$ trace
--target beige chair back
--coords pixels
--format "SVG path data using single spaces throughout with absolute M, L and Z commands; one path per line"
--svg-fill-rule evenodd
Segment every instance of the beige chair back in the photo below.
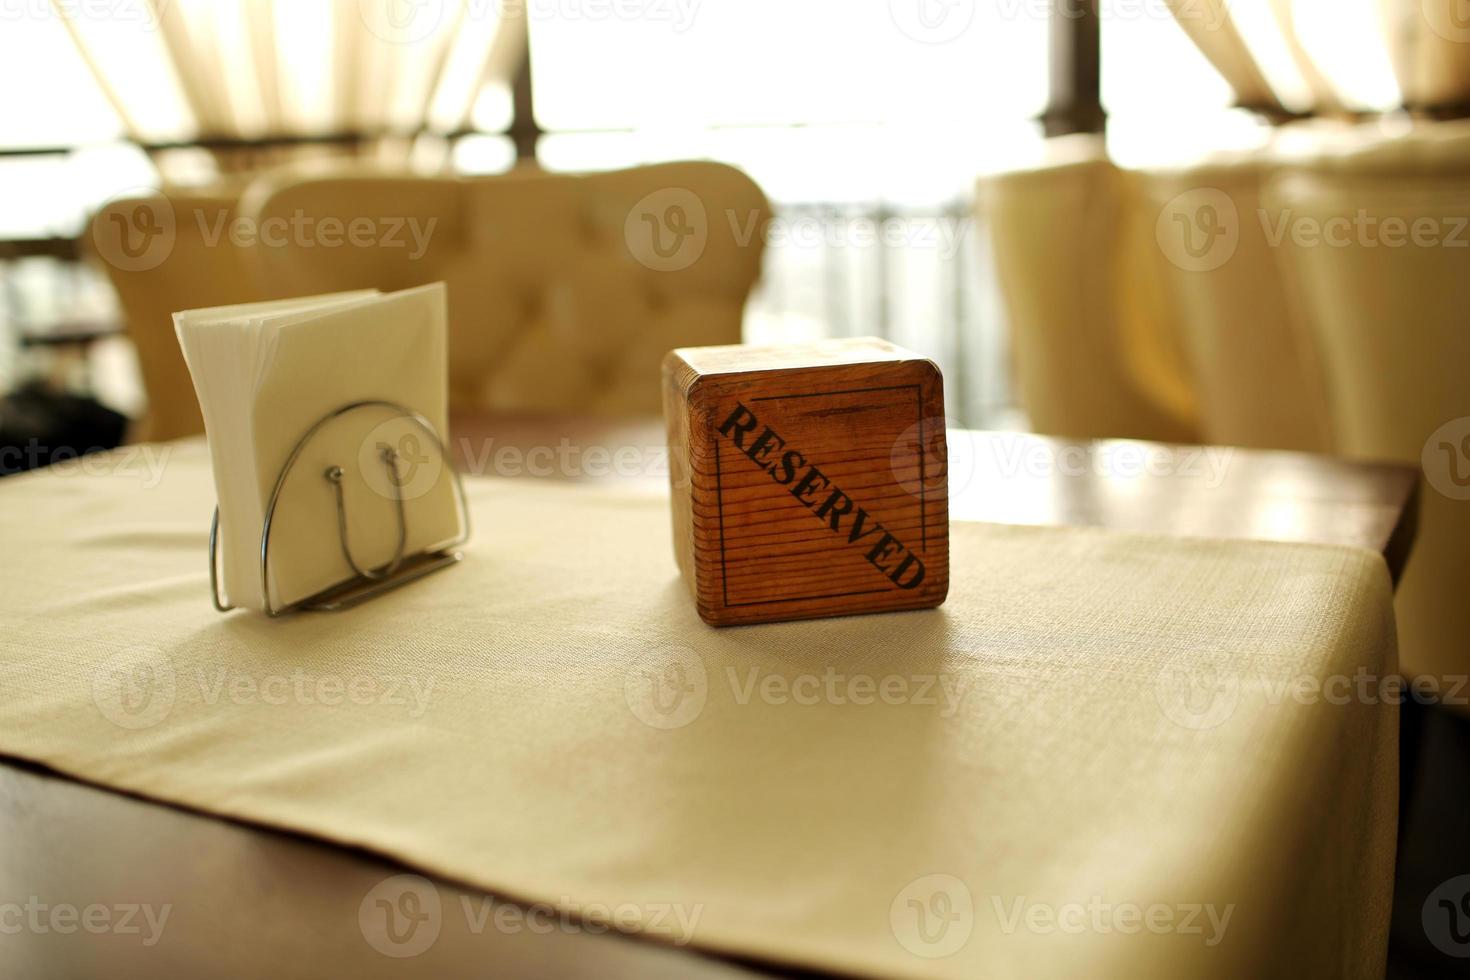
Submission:
M 148 401 L 147 414 L 136 423 L 129 437 L 136 441 L 160 441 L 204 432 L 195 392 L 174 332 L 172 314 L 179 310 L 252 301 L 262 297 L 249 271 L 243 247 L 229 232 L 236 215 L 234 194 L 172 194 L 115 200 L 102 208 L 91 221 L 89 242 L 94 258 L 101 262 L 116 292 L 130 338 L 136 347 Z
M 1260 201 L 1261 183 L 1275 167 L 1271 153 L 1261 150 L 1186 167 L 1139 172 L 1148 212 L 1155 219 L 1157 244 L 1166 261 L 1161 264 L 1171 315 L 1183 340 L 1199 395 L 1202 435 L 1211 444 L 1327 453 L 1332 444 L 1320 358 L 1309 331 L 1297 322 L 1273 237 L 1282 225 L 1263 212 Z
M 1348 455 L 1405 462 L 1425 467 L 1418 537 L 1397 598 L 1402 663 L 1411 673 L 1440 675 L 1470 672 L 1470 434 L 1470 126 L 1437 125 L 1286 173 L 1266 185 L 1267 210 L 1291 215 L 1327 232 L 1334 241 L 1305 246 L 1289 235 L 1281 249 L 1302 289 L 1304 311 L 1322 354 L 1338 447 Z
M 449 285 L 451 406 L 460 411 L 575 412 L 604 415 L 657 414 L 660 410 L 660 360 L 674 346 L 739 343 L 744 303 L 759 275 L 767 202 L 758 187 L 740 171 L 715 163 L 677 163 L 583 176 L 525 172 L 489 178 L 434 178 L 401 176 L 261 177 L 247 193 L 241 208 L 263 231 L 256 252 L 260 280 L 272 297 L 371 287 L 392 290 L 444 279 Z
M 1050 158 L 1044 165 L 983 177 L 976 188 L 979 221 L 990 230 L 1001 291 L 1009 320 L 1019 399 L 1036 432 L 1076 437 L 1124 437 L 1184 442 L 1198 438 L 1194 397 L 1177 341 L 1163 316 L 1162 299 L 1156 288 L 1160 256 L 1152 243 L 1153 229 L 1140 223 L 1134 184 L 1107 159 L 1100 141 L 1069 139 L 1052 143 Z

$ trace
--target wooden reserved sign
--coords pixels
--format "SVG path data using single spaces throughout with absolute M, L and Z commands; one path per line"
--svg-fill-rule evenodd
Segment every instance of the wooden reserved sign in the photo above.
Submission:
M 693 592 L 701 618 L 712 625 L 725 625 L 932 607 L 944 602 L 948 586 L 948 493 L 942 378 L 934 363 L 876 338 L 763 347 L 739 346 L 677 349 L 664 360 L 664 402 L 669 442 L 675 551 L 679 566 Z

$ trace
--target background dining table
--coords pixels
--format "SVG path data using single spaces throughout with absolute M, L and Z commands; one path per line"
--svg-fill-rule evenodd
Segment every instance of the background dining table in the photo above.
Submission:
M 14 976 L 71 976 L 91 969 L 115 977 L 198 976 L 494 976 L 723 977 L 772 974 L 772 967 L 607 933 L 574 929 L 476 929 L 473 908 L 485 908 L 485 894 L 441 879 L 435 884 L 444 901 L 466 909 L 466 915 L 446 915 L 433 958 L 395 960 L 363 942 L 358 907 L 378 883 L 407 869 L 379 856 L 288 833 L 207 816 L 78 782 L 13 759 L 0 765 L 0 897 L 46 896 L 53 901 L 165 902 L 196 913 L 176 916 L 168 942 L 147 948 L 122 935 L 32 930 L 0 939 Z M 1124 442 L 1081 442 L 1004 432 L 949 432 L 950 520 L 1035 525 L 1086 525 L 1171 536 L 1251 539 L 1355 546 L 1382 554 L 1396 582 L 1413 541 L 1417 472 L 1403 466 L 1351 462 L 1291 453 Z M 663 428 L 656 422 L 625 423 L 571 418 L 461 417 L 451 424 L 452 451 L 468 474 L 529 479 L 615 481 L 630 493 L 667 494 Z
M 1073 440 L 1015 432 L 952 429 L 947 436 L 950 520 L 1036 526 L 1092 526 L 1173 536 L 1347 545 L 1382 553 L 1397 583 L 1414 537 L 1419 473 L 1415 468 L 1395 463 L 1355 461 L 1303 453 L 1120 440 Z M 452 419 L 450 447 L 464 472 L 480 475 L 614 481 L 650 494 L 667 493 L 668 474 L 663 424 L 655 420 L 628 421 L 532 416 L 461 416 Z

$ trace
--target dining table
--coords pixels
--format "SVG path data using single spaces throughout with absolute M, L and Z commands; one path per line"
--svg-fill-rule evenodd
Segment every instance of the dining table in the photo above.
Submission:
M 44 764 L 11 757 L 0 766 L 0 954 L 8 976 L 314 976 L 677 977 L 806 976 L 826 973 L 754 955 L 698 948 L 568 921 L 519 895 L 497 893 L 401 862 L 367 842 L 327 841 L 291 827 L 223 817 L 79 779 Z M 1350 548 L 1379 555 L 1396 583 L 1412 550 L 1419 473 L 1403 465 L 1231 447 L 1172 445 L 1131 440 L 1094 440 L 950 428 L 945 466 L 951 521 L 1034 527 L 1089 527 L 1173 540 L 1264 542 Z M 670 492 L 666 439 L 660 421 L 560 416 L 462 414 L 452 417 L 447 447 L 465 478 L 608 487 L 634 498 L 662 499 Z M 427 880 L 443 910 L 431 950 L 406 956 L 376 940 L 365 922 L 376 906 L 411 914 Z M 137 931 L 87 928 L 87 909 L 140 908 L 137 924 L 146 941 L 148 910 L 170 908 L 167 942 L 140 943 Z M 60 926 L 44 907 L 69 903 L 82 918 Z M 26 517 L 6 509 L 5 481 L 0 481 L 0 524 Z M 8 929 L 26 915 L 50 923 L 50 928 Z M 495 549 L 494 530 L 477 529 L 476 547 Z
M 1419 470 L 1398 462 L 1353 460 L 1310 453 L 1128 440 L 1073 439 L 1022 432 L 952 428 L 947 435 L 950 520 L 1033 526 L 1090 526 L 1171 536 L 1346 545 L 1380 552 L 1396 582 L 1404 569 L 1416 530 Z M 468 474 L 581 481 L 611 481 L 639 493 L 667 494 L 668 472 L 664 426 L 659 420 L 465 414 L 452 419 L 450 446 L 462 471 Z

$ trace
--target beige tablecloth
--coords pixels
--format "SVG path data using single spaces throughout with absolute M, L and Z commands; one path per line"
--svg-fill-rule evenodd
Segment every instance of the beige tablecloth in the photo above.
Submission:
M 620 926 L 696 947 L 862 974 L 913 976 L 1382 976 L 1393 857 L 1396 712 L 1355 678 L 1380 678 L 1396 667 L 1388 575 L 1377 555 L 1340 548 L 1160 539 L 1095 530 L 954 526 L 951 599 L 937 611 L 716 630 L 701 625 L 673 565 L 665 503 L 598 487 L 481 479 L 469 484 L 477 535 L 464 564 L 352 611 L 269 621 L 251 613 L 215 614 L 208 601 L 203 547 L 213 498 L 202 446 L 183 445 L 130 453 L 0 482 L 0 693 L 0 751 L 122 790 L 383 852 L 426 870 L 528 901 L 620 909 Z

